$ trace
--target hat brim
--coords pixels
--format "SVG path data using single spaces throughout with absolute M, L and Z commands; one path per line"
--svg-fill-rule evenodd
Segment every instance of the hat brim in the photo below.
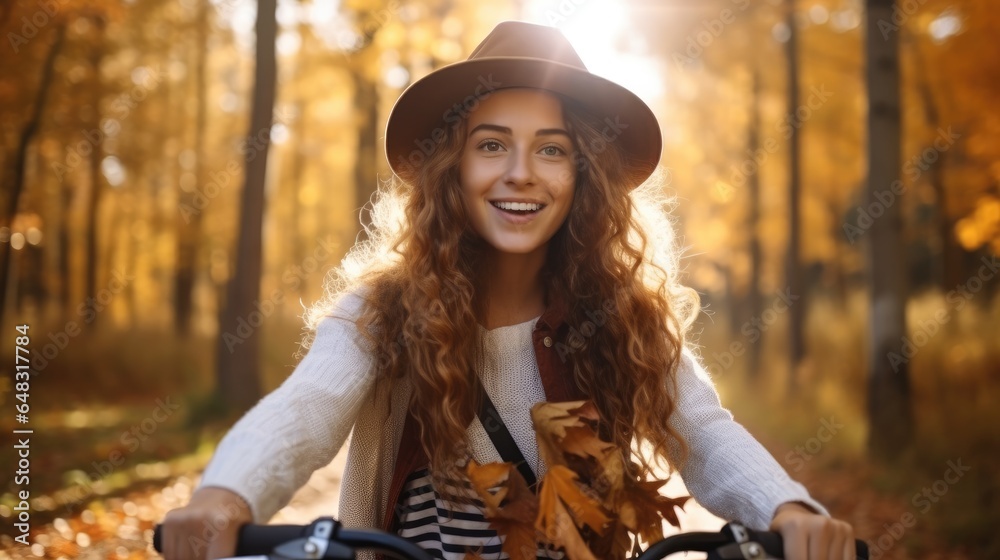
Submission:
M 544 89 L 564 96 L 578 103 L 607 126 L 602 131 L 605 142 L 619 142 L 630 163 L 631 178 L 636 186 L 652 175 L 659 160 L 662 148 L 662 138 L 656 118 L 652 111 L 638 96 L 618 84 L 575 67 L 543 59 L 520 57 L 497 57 L 464 61 L 440 68 L 410 85 L 400 96 L 393 107 L 386 125 L 385 148 L 390 168 L 404 180 L 413 180 L 415 172 L 444 136 L 445 128 L 463 125 L 465 116 L 494 91 L 507 88 L 523 87 Z

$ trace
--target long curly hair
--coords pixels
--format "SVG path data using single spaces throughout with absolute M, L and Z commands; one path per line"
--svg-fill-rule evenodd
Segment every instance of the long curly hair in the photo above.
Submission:
M 601 431 L 627 459 L 634 458 L 645 474 L 654 466 L 674 468 L 686 459 L 687 444 L 666 422 L 675 407 L 675 379 L 685 335 L 700 307 L 697 293 L 677 282 L 679 255 L 668 213 L 673 202 L 662 193 L 662 172 L 637 187 L 621 146 L 602 134 L 603 122 L 568 99 L 562 98 L 564 119 L 574 143 L 575 194 L 569 216 L 551 239 L 541 275 L 547 294 L 561 294 L 568 310 L 567 324 L 579 326 L 590 320 L 588 313 L 611 308 L 605 323 L 584 340 L 577 340 L 567 357 L 579 388 L 597 404 L 601 419 Z M 397 177 L 383 185 L 371 210 L 372 223 L 366 227 L 367 238 L 354 246 L 327 281 L 325 297 L 306 312 L 307 330 L 312 333 L 339 296 L 348 290 L 364 294 L 366 304 L 356 322 L 376 350 L 377 381 L 386 384 L 406 377 L 412 385 L 410 408 L 421 428 L 421 441 L 436 481 L 460 479 L 459 465 L 469 456 L 466 431 L 478 405 L 473 382 L 481 350 L 478 333 L 485 305 L 478 279 L 485 243 L 470 226 L 461 194 L 458 168 L 468 134 L 464 122 L 452 127 L 407 183 Z

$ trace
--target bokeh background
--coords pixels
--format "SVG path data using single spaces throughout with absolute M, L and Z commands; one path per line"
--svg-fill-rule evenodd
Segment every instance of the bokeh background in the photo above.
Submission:
M 0 558 L 147 558 L 151 524 L 185 501 L 219 438 L 238 416 L 290 373 L 298 360 L 303 308 L 322 295 L 323 278 L 358 238 L 363 206 L 388 174 L 382 146 L 385 116 L 403 88 L 436 67 L 462 60 L 499 20 L 520 19 L 560 27 L 592 71 L 628 86 L 654 108 L 664 132 L 663 187 L 676 198 L 676 229 L 684 254 L 684 281 L 702 293 L 704 309 L 692 336 L 727 405 L 781 463 L 885 558 L 995 558 L 1000 555 L 997 402 L 1000 391 L 1000 114 L 1000 62 L 996 49 L 1000 15 L 987 0 L 536 0 L 479 2 L 470 0 L 6 0 L 0 4 L 0 352 L 4 365 L 0 386 L 3 480 L 0 489 Z M 334 508 L 338 474 L 336 463 L 282 516 L 304 521 Z M 31 428 L 30 483 L 16 483 L 13 429 Z M 18 325 L 26 325 L 32 370 L 29 387 L 16 385 Z M 31 528 L 27 547 L 14 542 L 19 491 L 30 490 Z M 27 400 L 27 422 L 15 415 Z

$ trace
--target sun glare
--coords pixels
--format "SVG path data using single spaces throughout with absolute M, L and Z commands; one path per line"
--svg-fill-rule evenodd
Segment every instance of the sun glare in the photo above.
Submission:
M 631 28 L 631 21 L 627 2 L 619 0 L 532 0 L 525 4 L 524 19 L 529 22 L 558 27 L 573 45 L 590 71 L 627 87 L 646 101 L 650 103 L 664 94 L 662 69 L 655 59 L 648 55 L 648 47 L 644 37 Z

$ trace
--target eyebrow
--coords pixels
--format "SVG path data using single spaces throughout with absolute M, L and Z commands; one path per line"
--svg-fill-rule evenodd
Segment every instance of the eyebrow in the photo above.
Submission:
M 469 134 L 470 136 L 478 131 L 483 130 L 492 131 L 508 135 L 512 135 L 512 131 L 510 128 L 488 123 L 484 123 L 478 125 L 471 130 Z M 535 134 L 536 137 L 540 136 L 561 135 L 571 138 L 569 133 L 565 130 L 561 128 L 546 128 L 537 130 Z

